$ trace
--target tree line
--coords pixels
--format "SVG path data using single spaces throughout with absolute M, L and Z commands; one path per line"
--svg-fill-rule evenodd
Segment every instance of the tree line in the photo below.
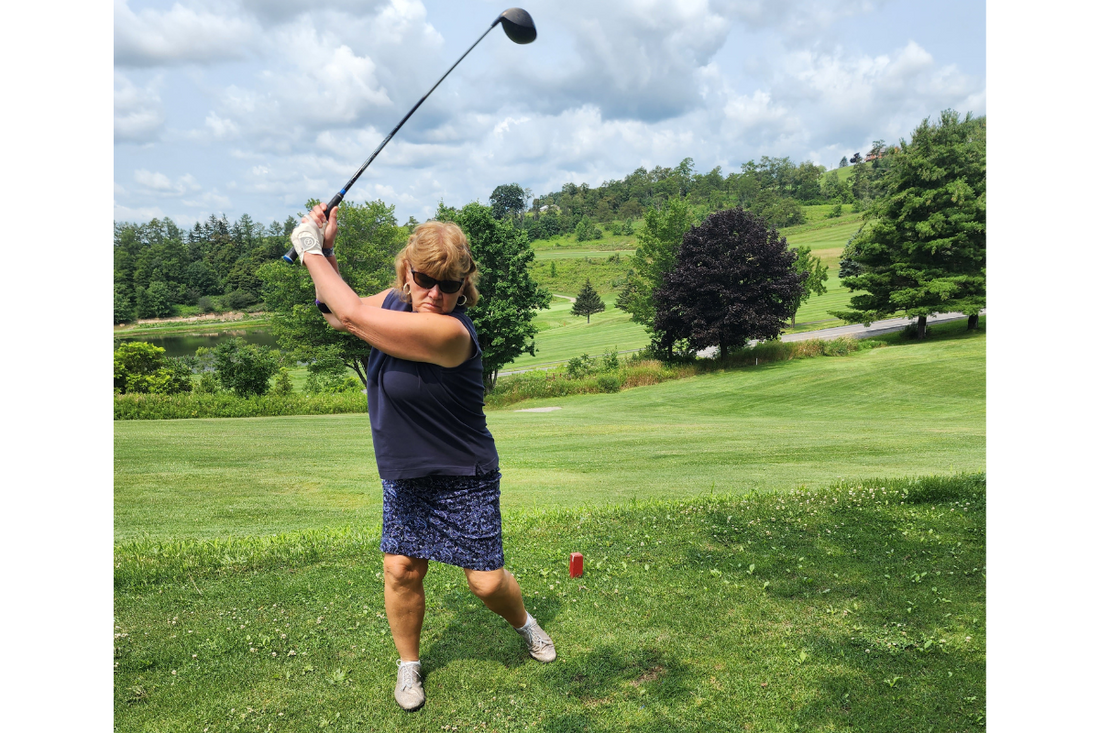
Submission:
M 693 160 L 687 157 L 674 168 L 655 166 L 651 171 L 641 167 L 621 180 L 612 180 L 595 187 L 567 183 L 559 190 L 535 198 L 517 183 L 499 185 L 490 197 L 489 209 L 496 220 L 508 219 L 532 241 L 570 233 L 579 241 L 598 240 L 606 233 L 632 235 L 647 211 L 663 207 L 669 200 L 681 200 L 709 211 L 740 206 L 763 217 L 771 226 L 782 227 L 803 222 L 802 205 L 828 202 L 869 204 L 880 196 L 886 164 L 878 141 L 864 164 L 854 166 L 853 175 L 840 182 L 836 170 L 824 175 L 824 168 L 807 161 L 795 166 L 789 158 L 763 158 L 743 164 L 739 173 L 723 174 L 719 166 L 706 173 L 695 173 Z M 263 299 L 258 269 L 281 256 L 297 216 L 263 226 L 244 213 L 236 222 L 215 215 L 185 231 L 167 217 L 143 224 L 116 222 L 114 236 L 114 321 L 116 325 L 144 318 L 164 318 L 182 311 L 206 313 L 257 307 Z M 357 224 L 347 221 L 361 213 L 367 227 L 378 226 L 373 203 L 358 205 L 346 201 L 342 208 L 341 232 Z M 418 224 L 414 217 L 398 228 L 390 206 L 386 225 L 408 233 Z
M 875 141 L 865 160 L 856 152 L 852 174 L 842 179 L 837 170 L 826 173 L 825 167 L 806 161 L 796 164 L 788 158 L 762 156 L 759 162 L 751 160 L 743 164 L 739 172 L 723 173 L 719 165 L 705 173 L 696 172 L 693 158 L 685 158 L 674 168 L 655 166 L 651 171 L 642 166 L 621 180 L 612 179 L 594 188 L 586 184 L 565 183 L 560 190 L 536 196 L 516 183 L 499 185 L 489 199 L 495 217 L 511 216 L 531 239 L 545 239 L 564 234 L 576 234 L 579 242 L 602 237 L 601 224 L 612 234 L 633 234 L 633 222 L 643 217 L 648 209 L 659 208 L 672 199 L 683 199 L 693 206 L 711 211 L 739 207 L 759 215 L 776 228 L 795 225 L 804 222 L 803 206 L 825 204 L 855 204 L 861 210 L 881 195 L 886 165 L 884 141 Z
M 822 292 L 827 269 L 806 248 L 790 249 L 766 211 L 742 205 L 720 207 L 697 224 L 691 204 L 729 182 L 715 169 L 710 190 L 699 184 L 688 159 L 673 172 L 634 177 L 653 183 L 651 205 L 641 212 L 633 267 L 615 303 L 650 332 L 652 353 L 668 360 L 716 345 L 721 356 L 753 339 L 775 339 L 812 292 Z M 856 292 L 848 309 L 833 314 L 849 322 L 864 322 L 900 313 L 918 318 L 920 337 L 928 314 L 958 310 L 970 315 L 972 327 L 985 303 L 985 117 L 962 117 L 948 109 L 934 122 L 926 119 L 913 133 L 911 142 L 888 148 L 878 143 L 858 169 L 866 169 L 856 190 L 867 195 L 863 226 L 845 248 L 840 275 L 844 286 Z M 336 389 L 351 369 L 365 386 L 368 345 L 354 336 L 329 329 L 313 304 L 313 287 L 301 267 L 288 267 L 279 260 L 295 219 L 258 228 L 246 217 L 233 224 L 214 218 L 185 234 L 169 220 L 116 227 L 116 323 L 120 293 L 148 309 L 153 294 L 169 303 L 215 297 L 262 300 L 272 313 L 272 331 L 288 357 L 306 365 L 317 389 Z M 523 353 L 534 353 L 534 310 L 548 307 L 550 294 L 531 279 L 527 268 L 533 257 L 529 222 L 535 219 L 520 192 L 498 188 L 489 206 L 474 202 L 458 209 L 440 204 L 434 218 L 457 222 L 467 234 L 480 269 L 482 301 L 470 312 L 481 341 L 487 390 L 493 388 L 500 368 Z M 357 205 L 345 201 L 336 247 L 341 273 L 357 293 L 376 293 L 393 282 L 393 257 L 403 244 L 409 228 L 397 225 L 392 207 L 378 201 Z M 734 182 L 747 190 L 784 191 L 792 201 L 810 192 L 796 173 L 800 168 L 821 189 L 808 167 L 765 157 L 763 166 L 750 165 Z M 601 188 L 562 187 L 558 216 L 587 211 Z M 603 308 L 588 282 L 573 311 L 588 317 Z M 147 384 L 174 383 L 171 368 Z
M 144 224 L 116 222 L 114 229 L 114 324 L 126 323 L 141 318 L 159 318 L 173 315 L 180 306 L 195 306 L 202 312 L 243 309 L 261 301 L 261 285 L 256 273 L 261 265 L 281 256 L 296 221 L 292 216 L 264 227 L 245 214 L 235 222 L 213 216 L 189 230 L 183 230 L 168 218 L 152 220 Z

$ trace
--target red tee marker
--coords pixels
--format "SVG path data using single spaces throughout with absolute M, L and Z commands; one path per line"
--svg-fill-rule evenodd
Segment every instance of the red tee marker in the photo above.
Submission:
M 575 552 L 570 554 L 569 569 L 570 578 L 575 578 L 581 576 L 583 572 L 583 554 Z

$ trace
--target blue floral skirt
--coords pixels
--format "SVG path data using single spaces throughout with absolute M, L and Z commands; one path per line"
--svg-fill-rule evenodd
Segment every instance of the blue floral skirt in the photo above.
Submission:
M 383 529 L 380 549 L 385 553 L 427 559 L 468 569 L 486 571 L 499 569 L 504 565 L 499 500 L 500 471 L 495 471 L 475 476 L 429 476 L 411 479 L 383 480 Z

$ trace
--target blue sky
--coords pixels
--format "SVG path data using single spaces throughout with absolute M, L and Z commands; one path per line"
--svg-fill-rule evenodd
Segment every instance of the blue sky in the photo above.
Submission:
M 899 0 L 728 0 L 658 1 L 528 0 L 526 6 L 540 31 L 536 43 L 518 47 L 495 29 L 440 86 L 387 146 L 348 195 L 354 201 L 379 198 L 395 206 L 398 218 L 427 218 L 441 200 L 452 205 L 487 199 L 496 185 L 515 181 L 537 194 L 559 189 L 567 181 L 597 185 L 641 167 L 672 166 L 690 156 L 701 173 L 719 165 L 726 174 L 765 154 L 835 166 L 843 155 L 866 150 L 874 139 L 898 141 L 926 117 L 947 108 L 986 114 L 985 3 Z M 483 0 L 333 0 L 322 10 L 302 0 L 161 1 L 117 0 L 114 5 L 114 219 L 138 222 L 166 215 L 185 227 L 214 213 L 269 222 L 297 212 L 307 198 L 329 199 L 416 101 L 505 8 Z

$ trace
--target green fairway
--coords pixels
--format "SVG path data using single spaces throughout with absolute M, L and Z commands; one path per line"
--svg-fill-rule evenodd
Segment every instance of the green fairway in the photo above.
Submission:
M 846 477 L 921 475 L 936 472 L 985 470 L 985 330 L 958 335 L 859 352 L 846 357 L 809 359 L 744 368 L 610 394 L 586 395 L 517 405 L 487 415 L 502 458 L 504 510 L 584 504 L 599 505 L 639 499 L 692 497 L 711 492 L 786 491 L 795 486 L 820 487 Z M 245 536 L 377 521 L 382 494 L 373 459 L 367 415 L 115 422 L 115 535 L 117 539 Z M 563 409 L 541 413 L 517 412 L 513 409 L 554 405 Z
M 812 219 L 808 224 L 781 230 L 791 247 L 809 246 L 813 254 L 829 268 L 826 283 L 827 292 L 823 295 L 812 294 L 808 300 L 796 313 L 796 327 L 786 332 L 796 332 L 842 325 L 842 321 L 830 315 L 829 311 L 846 309 L 853 294 L 841 285 L 839 277 L 840 258 L 847 242 L 862 224 L 861 214 L 845 214 L 835 219 Z M 806 207 L 811 208 L 830 208 L 826 207 Z
M 540 330 L 535 338 L 536 352 L 534 357 L 527 354 L 522 355 L 504 367 L 504 371 L 523 370 L 561 363 L 584 353 L 594 356 L 598 356 L 609 350 L 627 351 L 641 348 L 649 343 L 649 338 L 641 324 L 630 322 L 630 315 L 614 307 L 615 293 L 602 296 L 606 308 L 603 312 L 591 315 L 591 320 L 571 314 L 572 303 L 556 296 L 549 310 L 539 311 L 535 321 Z
M 136 543 L 116 549 L 114 628 L 114 730 L 127 733 L 262 731 L 648 731 L 857 731 L 864 733 L 985 730 L 985 480 L 981 474 L 908 481 L 866 481 L 813 492 L 652 502 L 614 509 L 530 513 L 505 519 L 505 559 L 521 583 L 527 607 L 554 639 L 559 659 L 545 666 L 527 657 L 519 637 L 469 593 L 460 569 L 434 564 L 426 578 L 426 611 L 421 650 L 427 704 L 416 714 L 403 713 L 392 700 L 396 656 L 385 616 L 377 530 L 316 532 L 243 543 Z M 566 569 L 570 551 L 585 554 L 585 573 L 571 580 Z

